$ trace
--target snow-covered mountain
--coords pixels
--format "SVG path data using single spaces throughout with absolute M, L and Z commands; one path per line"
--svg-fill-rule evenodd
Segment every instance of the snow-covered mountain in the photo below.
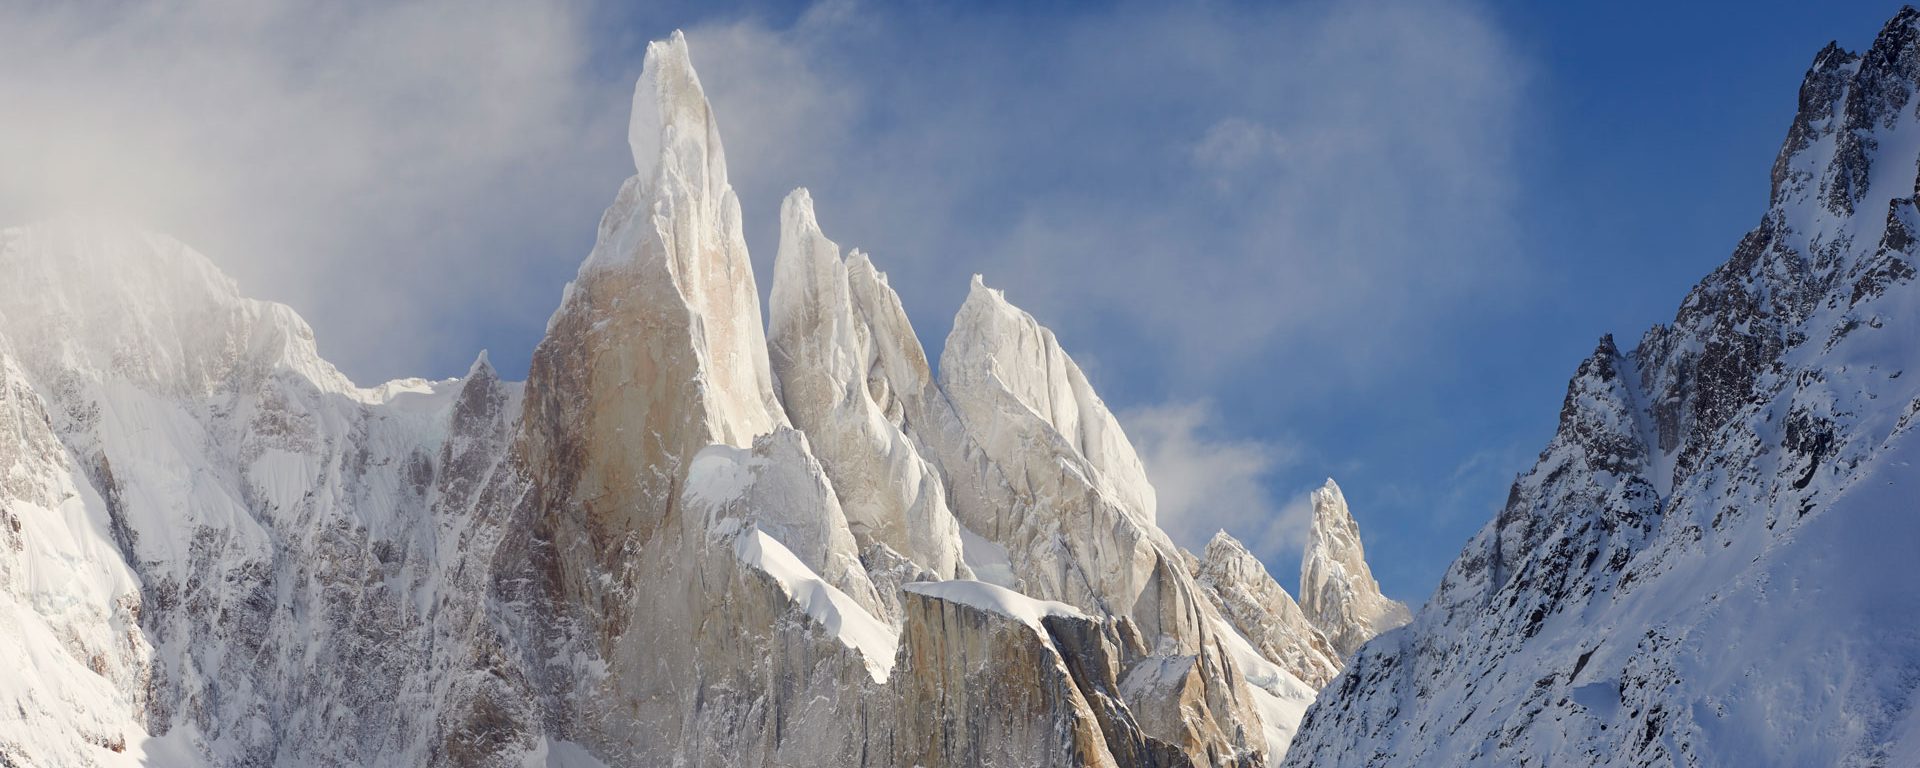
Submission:
M 1689 293 L 1671 324 L 1653 327 L 1626 353 L 1604 338 L 1570 383 L 1556 434 L 1533 469 L 1518 479 L 1504 509 L 1471 541 L 1412 625 L 1368 643 L 1303 721 L 1287 765 L 1920 766 L 1920 594 L 1912 566 L 1920 545 L 1920 435 L 1913 429 L 1920 400 L 1920 288 L 1914 285 L 1920 198 L 1920 13 L 1907 7 L 1889 22 L 1863 55 L 1830 45 L 1815 57 L 1773 172 L 1770 206 L 1730 258 Z
M 462 378 L 357 387 L 318 356 L 311 330 L 287 307 L 247 299 L 202 256 L 166 238 L 75 218 L 0 232 L 0 645 L 16 652 L 0 683 L 0 765 L 918 766 L 1261 765 L 1277 761 L 1316 690 L 1340 668 L 1339 646 L 1387 625 L 1343 503 L 1313 551 L 1315 593 L 1304 612 L 1251 554 L 1223 533 L 1196 558 L 1159 529 L 1147 470 L 1116 419 L 1051 333 L 978 279 L 956 318 L 936 374 L 884 273 L 825 237 L 804 189 L 787 199 L 767 318 L 763 318 L 716 120 L 679 35 L 649 47 L 630 129 L 637 173 L 622 186 L 534 355 L 527 383 L 503 382 L 482 355 Z

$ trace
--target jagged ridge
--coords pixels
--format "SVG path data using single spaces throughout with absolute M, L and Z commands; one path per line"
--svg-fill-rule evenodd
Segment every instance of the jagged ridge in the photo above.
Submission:
M 0 231 L 0 472 L 0 631 L 32 661 L 21 675 L 0 675 L 0 698 L 22 715 L 0 723 L 0 762 L 56 766 L 110 764 L 601 765 L 1262 765 L 1278 757 L 1313 690 L 1290 671 L 1337 667 L 1318 628 L 1285 614 L 1292 600 L 1244 550 L 1194 559 L 1155 526 L 1152 485 L 1120 425 L 1049 331 L 979 281 L 956 318 L 937 379 L 886 278 L 859 252 L 844 259 L 820 230 L 804 190 L 788 200 L 766 333 L 716 123 L 681 35 L 649 46 L 629 132 L 636 168 L 600 222 L 599 237 L 549 323 L 524 385 L 502 381 L 481 353 L 465 378 L 356 388 L 316 354 L 311 333 L 289 308 L 245 299 L 205 259 L 168 240 L 82 222 Z
M 1411 627 L 1371 642 L 1307 715 L 1288 765 L 1454 764 L 1653 765 L 1903 765 L 1920 763 L 1920 710 L 1913 701 L 1920 670 L 1920 637 L 1905 627 L 1920 605 L 1909 576 L 1911 543 L 1920 539 L 1912 424 L 1920 399 L 1911 371 L 1920 365 L 1920 291 L 1913 286 L 1915 170 L 1920 160 L 1920 13 L 1908 7 L 1890 21 L 1863 55 L 1830 45 L 1816 56 L 1800 90 L 1799 108 L 1773 170 L 1770 208 L 1729 259 L 1690 292 L 1670 325 L 1655 326 L 1626 354 L 1604 338 L 1569 385 L 1557 432 L 1532 470 L 1517 479 L 1505 508 L 1468 545 Z

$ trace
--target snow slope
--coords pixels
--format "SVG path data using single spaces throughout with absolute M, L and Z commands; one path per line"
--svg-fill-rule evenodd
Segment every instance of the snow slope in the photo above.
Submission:
M 1817 55 L 1800 90 L 1799 109 L 1775 166 L 1769 210 L 1728 260 L 1691 291 L 1671 324 L 1654 327 L 1627 353 L 1605 338 L 1569 384 L 1557 435 L 1515 485 L 1506 508 L 1471 541 L 1412 625 L 1368 643 L 1303 721 L 1287 765 L 1462 764 L 1664 766 L 1912 765 L 1920 754 L 1915 698 L 1920 682 L 1920 592 L 1913 589 L 1911 555 L 1920 537 L 1914 420 L 1920 409 L 1920 289 L 1914 285 L 1916 168 L 1920 158 L 1920 13 L 1907 7 L 1890 21 L 1863 55 L 1830 46 Z

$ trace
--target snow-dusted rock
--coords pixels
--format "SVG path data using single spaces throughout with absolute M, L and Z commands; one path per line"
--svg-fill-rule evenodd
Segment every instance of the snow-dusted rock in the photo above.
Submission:
M 1247 642 L 1194 580 L 1192 564 L 1153 523 L 1153 492 L 1117 423 L 1047 330 L 981 287 L 960 314 L 943 390 L 886 279 L 857 251 L 845 259 L 819 231 L 803 192 L 790 201 L 774 294 L 771 359 L 715 121 L 678 36 L 650 46 L 629 133 L 637 168 L 601 221 L 599 239 L 552 317 L 525 384 L 502 381 L 483 352 L 463 378 L 357 387 L 319 357 L 311 332 L 289 308 L 247 299 L 205 259 L 169 239 L 78 220 L 0 231 L 0 593 L 0 640 L 20 652 L 16 671 L 1 673 L 0 763 L 35 765 L 609 765 L 1262 765 L 1278 756 L 1309 690 Z
M 1260 714 L 1270 754 L 1277 758 L 1286 754 L 1300 722 L 1322 686 L 1305 682 L 1274 662 L 1247 642 L 1232 626 L 1226 626 L 1219 634 L 1222 644 L 1248 686 L 1256 707 Z
M 787 427 L 757 438 L 751 450 L 716 444 L 697 453 L 688 469 L 681 502 L 688 510 L 704 514 L 708 532 L 725 535 L 750 525 L 757 529 L 760 537 L 770 537 L 808 569 L 870 613 L 882 610 L 880 600 L 864 569 L 854 538 L 820 464 L 808 451 L 806 435 Z
M 1221 613 L 1261 656 L 1317 690 L 1331 680 L 1341 667 L 1343 661 L 1323 632 L 1310 621 L 1294 599 L 1273 579 L 1259 559 L 1223 530 L 1214 536 L 1195 565 L 1198 580 Z
M 1117 421 L 1049 329 L 1007 301 L 1002 292 L 988 288 L 977 274 L 968 296 L 955 319 L 942 355 L 941 382 L 968 428 L 990 460 L 1000 460 L 1047 451 L 1072 462 L 1078 474 L 1140 522 L 1154 523 L 1155 497 L 1141 461 Z M 1053 491 L 1049 478 L 1014 478 L 1015 491 L 1040 495 Z M 996 423 L 1002 415 L 1021 417 Z
M 809 435 L 857 538 L 883 544 L 940 578 L 971 575 L 963 561 L 958 525 L 946 502 L 941 475 L 905 429 L 909 412 L 896 388 L 895 367 L 918 364 L 908 376 L 925 372 L 924 356 L 892 293 L 864 257 L 857 254 L 851 266 L 819 228 L 808 191 L 796 189 L 781 206 L 782 233 L 770 301 L 770 352 L 783 401 L 796 426 Z M 861 280 L 863 290 L 854 291 L 853 279 Z M 908 377 L 907 386 L 921 383 Z
M 2 737 L 12 744 L 1 755 L 53 765 L 83 765 L 106 750 L 125 749 L 145 719 L 152 677 L 151 648 L 138 622 L 142 602 L 137 575 L 123 563 L 115 539 L 115 524 L 104 503 L 51 428 L 47 406 L 19 366 L 4 336 L 0 336 L 0 643 L 11 649 L 9 670 L 0 677 L 0 703 L 10 715 Z
M 19 443 L 34 459 L 7 494 L 24 549 L 65 564 L 61 592 L 96 595 L 59 611 L 55 627 L 78 662 L 107 680 L 128 705 L 117 713 L 74 714 L 73 725 L 115 723 L 92 741 L 96 753 L 42 752 L 14 733 L 0 741 L 20 745 L 17 761 L 39 765 L 88 765 L 146 758 L 175 763 L 371 762 L 388 755 L 423 756 L 438 711 L 427 681 L 434 605 L 479 602 L 441 582 L 431 507 L 449 476 L 438 461 L 461 383 L 405 381 L 358 389 L 318 357 L 308 327 L 286 307 L 246 299 L 202 257 L 170 240 L 95 222 L 64 220 L 0 233 L 0 328 L 15 404 L 40 412 Z M 48 701 L 99 704 L 93 685 L 78 679 Z M 53 507 L 33 502 L 56 497 L 18 491 L 71 483 Z M 82 631 L 79 618 L 99 610 L 111 618 Z M 61 668 L 48 655 L 43 681 Z M 511 401 L 515 389 L 501 385 L 498 397 Z
M 1313 513 L 1309 543 L 1302 560 L 1300 606 L 1310 622 L 1324 632 L 1338 658 L 1344 659 L 1375 635 L 1408 623 L 1412 619 L 1406 606 L 1383 596 L 1367 562 L 1357 525 L 1337 484 L 1331 479 L 1311 494 Z
M 1517 479 L 1506 507 L 1468 545 L 1411 627 L 1367 645 L 1307 715 L 1287 764 L 1323 766 L 1392 764 L 1711 765 L 1910 765 L 1920 761 L 1920 723 L 1914 681 L 1920 678 L 1919 592 L 1912 588 L 1912 543 L 1920 540 L 1914 419 L 1919 410 L 1920 290 L 1914 284 L 1914 169 L 1920 160 L 1920 11 L 1900 10 L 1861 56 L 1832 45 L 1817 55 L 1801 87 L 1799 108 L 1775 166 L 1769 209 L 1728 260 L 1691 291 L 1670 325 L 1655 326 L 1627 353 L 1605 338 L 1569 384 L 1558 430 L 1532 470 Z
M 948 443 L 935 454 L 956 459 L 942 464 L 957 485 L 982 489 L 980 496 L 994 503 L 957 507 L 964 526 L 1007 556 L 1006 568 L 1022 591 L 1035 597 L 1068 603 L 1092 614 L 1125 618 L 1142 637 L 1146 654 L 1126 660 L 1121 693 L 1149 737 L 1178 747 L 1193 760 L 1204 762 L 1267 746 L 1253 695 L 1235 672 L 1217 635 L 1225 625 L 1192 576 L 1179 550 L 1153 522 L 1153 495 L 1136 454 L 1114 418 L 1051 333 L 977 278 L 947 340 L 940 371 L 941 385 L 962 427 L 957 446 L 952 432 L 927 438 Z

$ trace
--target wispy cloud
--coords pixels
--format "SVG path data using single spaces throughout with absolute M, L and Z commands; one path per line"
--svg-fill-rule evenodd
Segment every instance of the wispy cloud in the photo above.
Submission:
M 1061 332 L 1070 346 L 1113 359 L 1121 348 L 1143 361 L 1123 374 L 1187 392 L 1255 372 L 1312 367 L 1272 381 L 1277 395 L 1313 394 L 1423 358 L 1440 317 L 1468 316 L 1500 306 L 1528 279 L 1513 242 L 1515 114 L 1526 71 L 1492 22 L 1472 2 L 1378 1 L 1340 4 L 1117 6 L 1030 16 L 949 14 L 939 9 L 835 5 L 783 28 L 752 20 L 691 29 L 697 63 L 769 62 L 755 72 L 789 84 L 769 110 L 728 92 L 761 79 L 708 76 L 730 142 L 782 148 L 768 163 L 733 167 L 750 218 L 773 207 L 778 195 L 758 187 L 812 186 L 824 221 L 840 240 L 872 250 L 935 348 L 970 273 L 980 271 Z M 832 106 L 803 120 L 778 120 L 781 104 L 797 100 Z M 758 253 L 770 254 L 771 225 L 750 223 Z
M 810 185 L 835 236 L 876 253 L 935 349 L 971 272 L 984 271 L 1086 354 L 1139 360 L 1119 375 L 1197 392 L 1219 378 L 1313 356 L 1316 372 L 1275 382 L 1288 391 L 1330 386 L 1383 359 L 1405 359 L 1437 311 L 1499 300 L 1506 277 L 1511 117 L 1521 69 L 1475 5 L 1437 0 L 1374 0 L 1356 3 L 1125 5 L 1020 13 L 825 1 L 795 15 L 711 15 L 688 26 L 696 62 L 716 106 L 760 267 L 772 257 L 778 199 L 793 186 Z M 1 11 L 0 94 L 10 118 L 0 122 L 0 219 L 11 223 L 73 206 L 131 218 L 184 237 L 230 269 L 252 291 L 291 302 L 318 325 L 324 351 L 360 373 L 453 372 L 478 343 L 529 347 L 564 278 L 590 244 L 597 214 L 629 169 L 623 125 L 641 38 L 666 36 L 679 9 L 421 0 L 364 6 L 186 0 L 168 5 L 12 5 Z
M 1290 503 L 1277 502 L 1268 489 L 1271 474 L 1296 460 L 1298 448 L 1285 442 L 1230 437 L 1224 433 L 1217 411 L 1207 403 L 1171 403 L 1129 410 L 1119 415 L 1128 435 L 1140 453 L 1158 497 L 1158 522 L 1179 545 L 1197 551 L 1220 529 L 1228 531 L 1269 563 L 1297 563 L 1311 520 L 1311 508 L 1304 504 L 1305 495 Z
M 587 66 L 593 46 L 583 9 L 569 4 L 408 2 L 359 4 L 188 0 L 153 4 L 8 4 L 0 12 L 0 99 L 8 114 L 0 129 L 0 217 L 7 225 L 70 209 L 128 219 L 174 234 L 212 256 L 252 293 L 291 302 L 319 326 L 322 351 L 359 373 L 454 373 L 474 350 L 473 329 L 537 324 L 557 299 L 557 282 L 529 280 L 557 260 L 569 273 L 590 244 L 597 213 L 630 170 L 623 143 L 629 75 L 598 76 Z
M 1208 128 L 1191 150 L 1193 162 L 1203 172 L 1211 175 L 1218 190 L 1223 193 L 1231 192 L 1242 178 L 1254 184 L 1280 170 L 1279 163 L 1286 158 L 1287 140 L 1273 128 L 1245 118 L 1227 117 Z

